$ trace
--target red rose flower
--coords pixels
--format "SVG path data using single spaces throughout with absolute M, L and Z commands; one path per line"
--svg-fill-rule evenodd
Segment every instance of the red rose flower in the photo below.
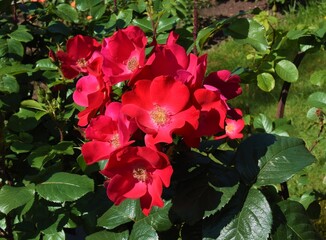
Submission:
M 87 72 L 96 73 L 100 67 L 98 66 L 102 64 L 102 59 L 100 55 L 96 54 L 92 57 L 93 53 L 100 50 L 101 46 L 94 38 L 80 35 L 75 35 L 77 36 L 71 38 L 67 41 L 66 48 L 66 52 L 58 51 L 56 55 L 58 59 L 61 63 L 61 70 L 63 74 L 66 78 L 71 79 L 77 77 L 80 72 Z
M 228 114 L 233 118 L 226 118 L 225 123 L 225 134 L 224 134 L 220 136 L 216 136 L 215 139 L 221 139 L 227 137 L 231 139 L 238 139 L 243 137 L 243 135 L 241 132 L 243 129 L 245 125 L 245 123 L 242 117 L 242 111 L 239 109 L 232 109 L 228 111 Z
M 163 186 L 168 187 L 170 184 L 170 180 L 173 170 L 166 155 L 151 148 L 145 147 L 131 147 L 129 146 L 113 152 L 109 161 L 105 168 L 100 172 L 105 176 L 109 178 L 107 182 L 107 196 L 117 205 L 127 198 L 134 199 L 140 199 L 140 203 L 143 213 L 147 216 L 153 206 L 163 207 L 164 203 L 161 197 Z
M 126 92 L 122 97 L 122 103 L 123 105 L 122 112 L 128 116 L 134 118 L 139 128 L 146 134 L 145 139 L 146 145 L 154 145 L 160 142 L 170 143 L 173 141 L 172 134 L 176 131 L 181 135 L 186 134 L 182 131 L 187 123 L 195 129 L 198 127 L 198 121 L 199 111 L 195 109 L 195 107 L 191 105 L 190 93 L 188 87 L 170 77 L 164 76 L 160 76 L 152 80 L 143 80 L 137 81 L 132 91 Z
M 119 30 L 112 35 L 111 37 L 104 39 L 102 48 L 101 53 L 103 56 L 103 72 L 105 76 L 109 81 L 112 85 L 125 80 L 129 79 L 138 69 L 144 65 L 145 61 L 145 48 L 147 41 L 147 39 L 144 33 L 139 27 L 134 26 L 130 26 L 125 29 Z

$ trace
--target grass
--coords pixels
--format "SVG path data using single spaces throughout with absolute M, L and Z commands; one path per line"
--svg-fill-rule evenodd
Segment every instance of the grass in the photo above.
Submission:
M 291 85 L 289 94 L 285 109 L 285 118 L 291 121 L 292 129 L 290 132 L 290 136 L 302 138 L 306 143 L 308 150 L 315 143 L 320 128 L 307 119 L 306 114 L 309 108 L 306 102 L 309 95 L 316 91 L 325 91 L 325 84 L 321 87 L 312 86 L 309 81 L 310 76 L 314 71 L 325 69 L 326 57 L 326 50 L 313 53 L 307 54 L 299 67 L 299 80 Z M 316 226 L 321 233 L 326 237 L 326 232 L 325 230 L 326 222 L 325 218 L 326 214 L 326 138 L 324 134 L 324 139 L 316 145 L 312 152 L 317 159 L 315 163 L 296 175 L 289 182 L 290 197 L 299 198 L 305 193 L 318 195 L 319 203 L 321 207 L 321 217 L 316 221 Z M 208 72 L 224 69 L 233 70 L 240 66 L 250 66 L 250 61 L 245 57 L 254 50 L 250 47 L 240 45 L 230 39 L 228 39 L 215 46 L 208 50 Z M 260 113 L 263 113 L 270 118 L 275 120 L 278 98 L 282 83 L 276 83 L 275 89 L 269 93 L 263 92 L 254 84 L 244 86 L 244 93 L 233 103 L 240 107 L 248 114 L 256 116 Z M 321 22 L 326 21 L 326 0 L 316 0 L 309 3 L 307 7 L 299 6 L 298 12 L 287 12 L 280 21 L 280 28 L 286 29 L 301 28 L 307 27 L 314 28 L 318 26 Z

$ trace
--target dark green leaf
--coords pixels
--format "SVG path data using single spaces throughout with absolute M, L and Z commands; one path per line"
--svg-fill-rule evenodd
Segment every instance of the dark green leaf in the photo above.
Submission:
M 242 141 L 237 150 L 236 155 L 236 168 L 240 174 L 241 178 L 243 179 L 246 184 L 253 184 L 256 180 L 258 173 L 259 173 L 258 160 L 265 155 L 267 151 L 267 147 L 271 145 L 275 142 L 276 138 L 270 134 L 255 134 L 246 139 L 247 140 Z
M 264 52 L 268 49 L 269 46 L 266 37 L 266 32 L 264 27 L 257 22 L 251 19 L 243 18 L 234 21 L 226 30 L 226 34 L 227 34 L 234 38 L 234 40 L 240 43 L 245 44 L 249 44 L 257 50 L 257 51 Z
M 62 141 L 60 142 L 56 145 L 53 146 L 53 152 L 57 154 L 69 155 L 73 155 L 74 153 L 74 148 L 73 150 L 74 143 L 71 141 Z
M 297 67 L 291 62 L 287 60 L 282 60 L 278 62 L 275 67 L 275 70 L 278 76 L 285 81 L 290 82 L 295 82 L 298 80 L 299 74 Z
M 258 87 L 264 91 L 269 92 L 274 89 L 275 85 L 275 80 L 273 76 L 269 73 L 268 73 L 265 72 L 258 75 L 257 76 L 257 83 Z
M 22 153 L 26 153 L 32 150 L 33 146 L 33 145 L 29 143 L 20 142 L 16 141 L 18 142 L 13 142 L 10 147 L 10 149 L 14 152 L 18 154 Z
M 132 9 L 126 9 L 121 11 L 120 11 L 117 17 L 117 19 L 123 20 L 125 26 L 129 25 L 132 19 L 132 13 L 133 13 Z
M 50 234 L 45 234 L 44 233 L 43 240 L 65 240 L 66 238 L 65 239 L 65 234 L 63 230 L 60 230 L 62 231 L 56 233 Z
M 277 204 L 280 208 L 281 212 L 277 212 L 275 225 L 277 227 L 271 236 L 271 240 L 282 240 L 286 239 L 297 240 L 321 240 L 322 238 L 317 234 L 308 217 L 303 206 L 298 202 L 286 200 Z
M 9 35 L 11 38 L 21 42 L 28 42 L 32 40 L 33 40 L 33 36 L 25 30 L 19 29 L 15 31 L 9 34 Z
M 249 240 L 258 240 L 267 239 L 271 230 L 272 222 L 272 212 L 270 207 L 266 199 L 263 194 L 259 191 L 252 188 L 249 192 L 241 211 L 238 214 L 227 226 L 223 228 L 220 235 L 217 239 L 220 240 Z
M 150 213 L 147 217 L 144 217 L 139 220 L 136 220 L 136 222 L 143 222 L 151 226 L 157 231 L 164 231 L 169 229 L 172 225 L 172 224 L 169 218 L 169 211 L 172 205 L 171 201 L 167 201 L 169 202 L 165 202 L 164 206 L 161 208 L 157 207 L 153 207 Z
M 36 68 L 42 70 L 57 70 L 58 68 L 51 60 L 47 58 L 48 59 L 41 59 L 36 62 Z
M 30 201 L 34 196 L 35 191 L 33 188 L 25 187 L 13 187 L 6 185 L 5 185 L 1 188 L 0 193 L 0 212 L 7 214 L 12 210 L 16 208 L 24 205 Z
M 57 33 L 67 36 L 70 34 L 71 30 L 67 26 L 60 22 L 52 22 L 47 29 L 50 33 Z
M 57 10 L 58 10 L 56 13 L 59 17 L 64 19 L 65 20 L 74 22 L 78 22 L 78 15 L 77 11 L 73 7 L 68 4 L 62 3 L 57 6 Z
M 6 75 L 0 75 L 0 92 L 5 93 L 18 93 L 20 89 L 19 85 L 14 76 L 5 74 Z
M 33 72 L 32 65 L 30 64 L 18 64 L 10 66 L 5 66 L 0 68 L 0 75 L 5 74 L 9 74 L 14 75 L 24 73 Z
M 103 227 L 107 229 L 113 229 L 118 226 L 122 224 L 127 223 L 136 219 L 136 216 L 140 214 L 138 213 L 140 208 L 139 201 L 134 200 L 126 199 L 119 205 L 118 206 L 114 205 L 99 218 L 98 217 L 97 225 Z
M 157 31 L 157 33 L 164 32 L 172 29 L 176 24 L 179 19 L 179 18 L 175 16 L 173 17 L 165 18 L 161 18 L 158 24 Z
M 290 40 L 295 40 L 300 38 L 304 36 L 306 36 L 307 30 L 307 29 L 300 30 L 296 29 L 293 29 L 289 31 L 286 35 Z
M 319 108 L 323 108 L 326 109 L 326 93 L 324 92 L 314 92 L 316 93 L 312 93 L 308 98 L 308 104 L 312 106 L 313 107 Z
M 62 172 L 59 172 L 54 174 L 46 181 L 36 185 L 36 190 L 39 195 L 49 201 L 56 202 L 74 201 L 80 198 L 85 195 L 85 194 L 94 190 L 94 185 L 93 180 L 84 175 L 80 175 Z
M 76 8 L 80 11 L 85 11 L 98 4 L 103 1 L 101 0 L 91 0 L 93 1 L 85 0 L 76 0 Z
M 99 231 L 101 232 L 97 232 L 86 237 L 86 240 L 128 240 L 129 234 L 129 232 L 127 231 L 117 233 L 113 232 L 105 231 Z
M 35 118 L 35 112 L 27 109 L 20 108 L 19 112 L 14 114 L 9 118 L 8 127 L 12 130 L 17 132 L 21 132 L 26 131 L 33 129 L 37 126 L 38 123 L 36 119 Z
M 91 11 L 90 12 L 91 16 L 95 19 L 98 19 L 102 17 L 105 12 L 106 8 L 106 5 L 101 3 L 97 5 L 93 5 L 95 6 L 91 7 Z
M 276 141 L 272 145 L 268 147 L 266 154 L 260 158 L 258 163 L 260 170 L 257 179 L 256 185 L 260 186 L 265 185 L 270 185 L 279 183 L 284 182 L 294 175 L 297 172 L 301 170 L 305 167 L 313 163 L 315 160 L 314 156 L 305 148 L 305 144 L 303 140 L 295 138 L 284 137 L 280 136 L 276 136 Z
M 15 57 L 16 54 L 18 56 L 21 57 L 24 55 L 24 48 L 21 42 L 18 41 L 14 39 L 7 39 L 8 51 L 8 53 L 14 55 L 11 57 Z
M 157 240 L 159 239 L 157 234 L 154 228 L 144 222 L 136 222 L 133 226 L 133 228 L 130 235 L 129 240 Z
M 0 57 L 2 57 L 8 53 L 8 50 L 7 41 L 3 39 L 0 39 Z
M 141 19 L 133 19 L 133 24 L 139 27 L 145 32 L 151 32 L 152 30 L 152 25 L 149 19 L 145 18 Z
M 52 159 L 53 157 L 53 155 L 51 153 L 51 146 L 47 145 L 43 145 L 33 150 L 27 158 L 28 162 L 32 168 L 40 168 L 45 164 L 46 160 Z
M 259 128 L 264 130 L 267 133 L 271 133 L 273 129 L 273 122 L 265 115 L 261 113 L 260 112 L 259 116 L 254 118 L 254 124 L 253 122 L 254 128 L 259 129 Z

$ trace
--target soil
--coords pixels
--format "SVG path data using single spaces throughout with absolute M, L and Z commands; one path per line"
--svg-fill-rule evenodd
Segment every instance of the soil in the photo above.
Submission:
M 211 0 L 210 3 L 210 7 L 208 8 L 203 8 L 199 10 L 199 16 L 202 18 L 211 18 L 211 17 L 216 19 L 229 17 L 239 13 L 241 11 L 246 11 L 251 10 L 256 8 L 260 8 L 262 10 L 266 10 L 268 9 L 268 5 L 267 0 L 258 0 L 254 1 L 246 0 L 245 1 L 241 0 L 222 0 L 224 1 L 218 0 Z

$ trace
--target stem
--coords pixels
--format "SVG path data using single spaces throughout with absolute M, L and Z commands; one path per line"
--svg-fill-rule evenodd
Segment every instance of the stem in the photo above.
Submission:
M 312 152 L 312 151 L 320 141 L 319 138 L 320 138 L 322 133 L 324 129 L 324 122 L 323 124 L 324 119 L 322 117 L 320 120 L 320 126 L 321 124 L 319 132 L 317 136 L 317 138 L 314 142 L 312 146 L 310 147 L 309 151 Z
M 194 43 L 193 52 L 195 55 L 198 55 L 197 47 L 196 46 L 196 42 L 198 30 L 198 7 L 197 0 L 194 0 L 193 3 L 194 7 L 193 5 L 193 39 Z
M 283 118 L 284 114 L 285 106 L 287 98 L 291 84 L 290 82 L 284 82 L 283 85 L 280 95 L 278 105 L 276 116 L 276 118 Z M 289 193 L 288 189 L 287 182 L 284 182 L 280 184 L 281 186 L 281 191 L 280 193 L 284 200 L 285 199 L 289 198 Z M 305 52 L 299 52 L 296 56 L 293 62 L 297 68 L 298 68 L 303 59 L 305 55 Z

